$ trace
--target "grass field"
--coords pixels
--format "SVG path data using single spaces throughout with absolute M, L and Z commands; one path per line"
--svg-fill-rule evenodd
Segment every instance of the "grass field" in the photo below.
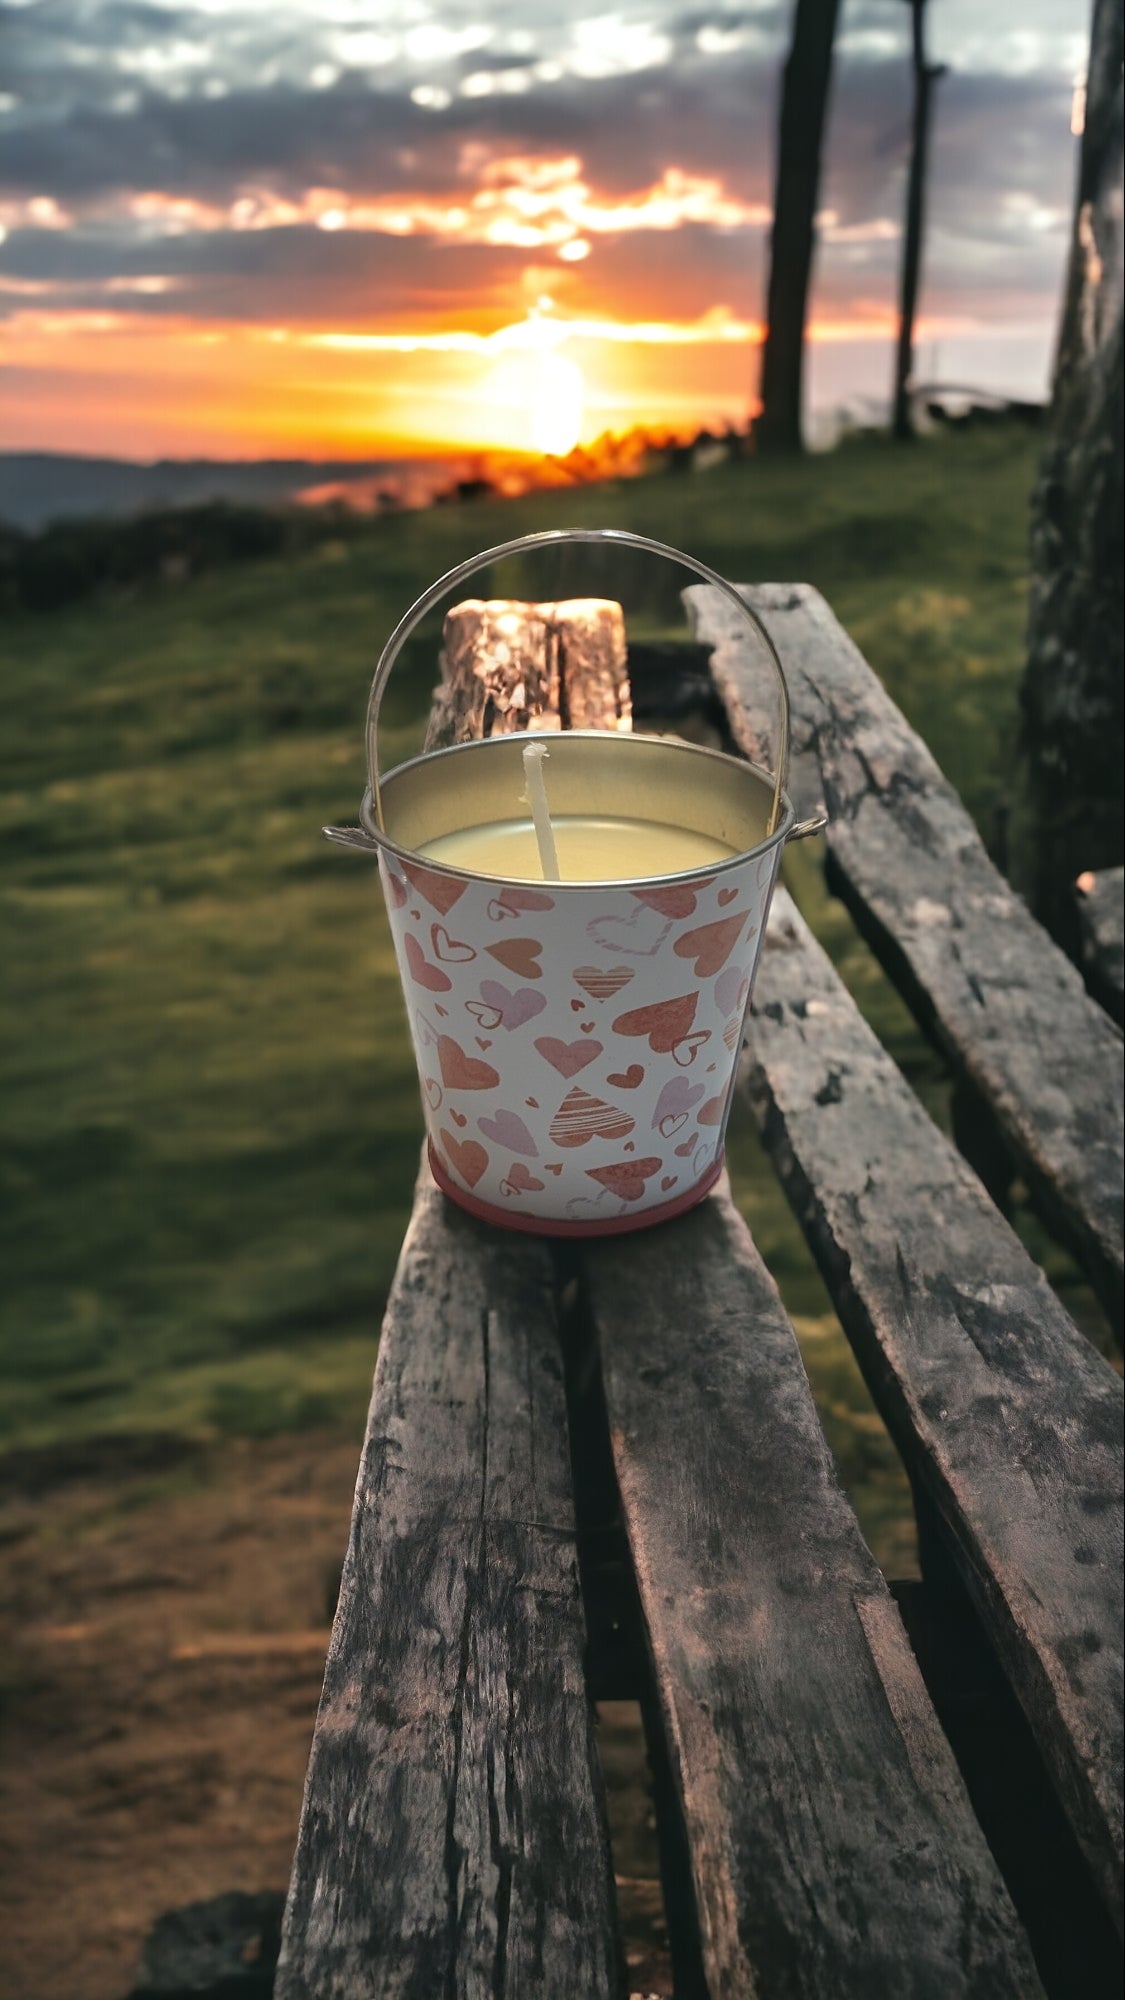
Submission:
M 988 831 L 1011 779 L 1026 601 L 1026 513 L 1038 442 L 1017 427 L 938 438 L 904 451 L 873 437 L 796 465 L 740 464 L 709 473 L 380 518 L 362 538 L 325 542 L 296 564 L 261 563 L 9 625 L 2 698 L 2 1191 L 3 1318 L 0 1333 L 0 1445 L 37 1446 L 129 1427 L 260 1434 L 325 1422 L 361 1426 L 379 1314 L 407 1215 L 421 1126 L 401 1000 L 372 869 L 322 843 L 323 821 L 354 818 L 362 781 L 362 720 L 370 671 L 386 633 L 424 585 L 458 559 L 528 528 L 570 524 L 629 527 L 688 549 L 738 580 L 806 579 L 821 588 Z M 870 1533 L 901 1506 L 901 1482 L 796 1232 L 744 1126 L 731 1144 L 735 1189 L 800 1327 L 813 1380 L 850 1484 L 864 1495 Z M 804 856 L 793 878 L 800 899 L 899 1059 L 940 1116 L 942 1075 Z M 416 747 L 433 675 L 428 662 L 396 685 L 388 711 L 388 762 Z

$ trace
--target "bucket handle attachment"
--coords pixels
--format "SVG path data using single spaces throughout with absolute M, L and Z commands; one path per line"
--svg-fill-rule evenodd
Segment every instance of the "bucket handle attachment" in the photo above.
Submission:
M 379 852 L 380 843 L 363 825 L 355 826 L 327 825 L 321 828 L 325 838 L 333 844 L 349 849 L 375 855 Z M 795 824 L 787 830 L 784 844 L 813 837 L 823 831 L 827 824 L 827 815 L 820 813 Z
M 790 720 L 788 691 L 778 652 L 762 621 L 727 580 L 699 560 L 649 537 L 618 529 L 554 529 L 523 536 L 484 551 L 451 569 L 421 595 L 392 632 L 376 665 L 369 695 L 366 722 L 367 787 L 361 807 L 362 828 L 324 828 L 326 836 L 338 844 L 369 849 L 379 845 L 365 829 L 373 826 L 384 833 L 378 735 L 379 712 L 389 677 L 403 645 L 423 619 L 453 589 L 484 568 L 504 558 L 571 542 L 608 545 L 655 554 L 674 562 L 717 590 L 740 612 L 764 646 L 776 677 L 781 727 L 767 837 L 774 832 L 781 814 L 781 799 L 789 772 Z M 825 822 L 807 821 L 789 831 L 788 839 L 805 837 Z

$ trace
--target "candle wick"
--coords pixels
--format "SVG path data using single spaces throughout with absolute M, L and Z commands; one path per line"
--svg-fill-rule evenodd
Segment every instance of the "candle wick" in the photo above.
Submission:
M 523 749 L 522 758 L 527 789 L 525 796 L 531 812 L 539 854 L 542 875 L 545 880 L 558 881 L 561 877 L 542 766 L 549 754 L 541 744 L 529 744 Z

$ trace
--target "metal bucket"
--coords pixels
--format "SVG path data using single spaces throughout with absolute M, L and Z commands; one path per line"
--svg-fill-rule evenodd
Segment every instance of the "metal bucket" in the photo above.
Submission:
M 604 531 L 568 531 L 501 545 L 443 577 L 411 610 L 388 642 L 372 681 L 367 730 L 369 783 L 357 829 L 325 829 L 329 837 L 377 854 L 420 1079 L 432 1170 L 446 1194 L 466 1209 L 501 1226 L 559 1236 L 622 1232 L 666 1220 L 700 1201 L 718 1177 L 744 1022 L 782 847 L 800 832 L 784 788 L 788 746 L 788 705 L 781 666 L 765 631 L 728 583 L 693 559 L 644 538 Z M 678 740 L 598 731 L 492 737 L 425 754 L 383 776 L 379 769 L 378 720 L 383 691 L 402 646 L 426 613 L 469 576 L 502 558 L 562 541 L 598 542 L 664 556 L 730 597 L 750 624 L 776 677 L 778 727 L 773 771 Z M 708 859 L 688 869 L 617 879 L 544 881 L 459 867 L 424 851 L 444 838 L 525 813 L 523 750 L 530 739 L 549 744 L 551 812 L 560 821 L 600 815 L 698 835 Z

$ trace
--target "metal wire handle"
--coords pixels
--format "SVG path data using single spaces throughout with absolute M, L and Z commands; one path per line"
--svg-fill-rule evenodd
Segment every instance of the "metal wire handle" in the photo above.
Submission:
M 762 621 L 727 580 L 702 562 L 656 540 L 624 530 L 608 529 L 553 529 L 523 536 L 485 551 L 454 567 L 427 589 L 401 619 L 385 645 L 376 666 L 368 700 L 366 730 L 368 784 L 361 810 L 361 820 L 386 832 L 382 811 L 378 737 L 379 712 L 389 677 L 402 647 L 424 617 L 455 587 L 483 569 L 504 558 L 570 542 L 607 544 L 657 555 L 679 564 L 719 591 L 742 614 L 764 646 L 777 680 L 781 726 L 772 805 L 766 832 L 772 835 L 778 823 L 788 772 L 790 741 L 790 715 L 788 689 L 778 653 Z

